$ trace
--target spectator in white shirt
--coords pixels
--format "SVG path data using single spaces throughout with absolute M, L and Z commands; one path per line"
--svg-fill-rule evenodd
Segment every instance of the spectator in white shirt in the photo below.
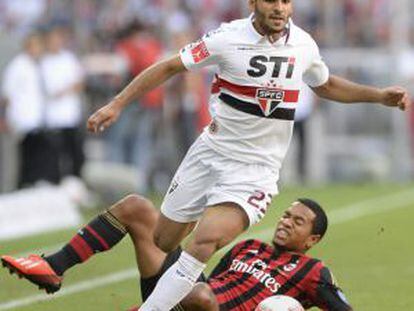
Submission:
M 54 26 L 46 33 L 46 40 L 47 52 L 42 59 L 41 66 L 47 95 L 46 108 L 46 122 L 47 126 L 55 140 L 55 146 L 54 151 L 59 164 L 59 174 L 60 178 L 70 175 L 80 176 L 81 169 L 84 161 L 83 144 L 83 136 L 81 128 L 82 118 L 82 103 L 81 96 L 83 89 L 83 81 L 84 79 L 83 70 L 80 63 L 74 54 L 65 48 L 66 42 L 66 29 L 59 26 Z
M 30 185 L 40 180 L 46 180 L 52 182 L 57 182 L 57 176 L 53 172 L 54 163 L 52 154 L 50 152 L 50 143 L 49 138 L 44 130 L 44 108 L 45 98 L 42 78 L 40 73 L 39 60 L 44 50 L 42 34 L 37 33 L 31 33 L 25 38 L 23 51 L 10 61 L 3 74 L 2 89 L 3 96 L 7 102 L 6 115 L 8 127 L 13 134 L 19 137 L 19 142 L 18 151 L 20 168 L 19 166 L 18 186 L 21 187 Z

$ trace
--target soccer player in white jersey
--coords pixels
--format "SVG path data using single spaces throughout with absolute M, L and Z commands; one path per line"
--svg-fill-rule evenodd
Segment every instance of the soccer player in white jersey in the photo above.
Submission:
M 291 139 L 295 108 L 298 103 L 299 90 L 302 82 L 308 84 L 319 97 L 345 103 L 362 102 L 377 103 L 406 110 L 409 105 L 409 95 L 401 87 L 377 88 L 360 85 L 330 74 L 319 53 L 318 47 L 312 37 L 292 22 L 293 0 L 249 0 L 253 13 L 251 17 L 226 24 L 206 35 L 199 41 L 184 48 L 178 55 L 154 65 L 138 76 L 117 96 L 108 104 L 92 115 L 88 121 L 88 129 L 93 132 L 103 131 L 115 122 L 126 105 L 179 73 L 212 65 L 217 65 L 217 76 L 213 85 L 211 104 L 215 105 L 216 114 L 214 119 L 189 150 L 173 180 L 161 208 L 161 214 L 154 237 L 157 245 L 166 252 L 174 250 L 188 233 L 199 223 L 178 261 L 162 277 L 153 293 L 140 310 L 169 310 L 189 292 L 210 258 L 216 251 L 229 243 L 250 226 L 258 223 L 265 214 L 271 200 L 277 193 L 278 172 Z

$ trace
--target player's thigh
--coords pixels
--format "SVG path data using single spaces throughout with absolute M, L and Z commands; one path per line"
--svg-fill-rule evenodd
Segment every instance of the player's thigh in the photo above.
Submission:
M 136 256 L 137 266 L 142 278 L 147 278 L 159 273 L 167 254 L 157 247 L 153 238 L 155 228 L 159 215 L 158 211 L 151 212 L 141 207 L 142 215 L 142 220 L 140 221 L 131 222 L 128 227 L 128 231 L 133 243 Z
M 159 272 L 164 262 L 167 254 L 160 249 L 152 242 L 148 243 L 144 242 L 145 243 L 139 243 L 139 246 L 135 244 L 136 261 L 137 263 L 138 269 L 142 278 L 147 278 L 151 277 Z
M 182 241 L 193 229 L 196 223 L 196 222 L 183 223 L 175 221 L 165 216 L 161 212 L 154 234 L 154 240 L 156 245 L 161 249 L 166 252 L 170 252 L 176 249 Z
M 204 263 L 219 249 L 225 246 L 231 242 L 244 231 L 249 227 L 249 219 L 246 213 L 238 204 L 230 202 L 224 202 L 206 209 L 198 225 L 194 231 L 193 236 L 186 247 L 186 251 Z
M 160 269 L 167 255 L 155 245 L 153 237 L 155 228 L 159 217 L 159 213 L 150 200 L 138 195 L 128 195 L 109 208 L 109 212 L 119 221 L 124 225 L 128 232 L 133 243 L 136 255 L 136 259 L 141 276 L 145 278 L 156 274 Z

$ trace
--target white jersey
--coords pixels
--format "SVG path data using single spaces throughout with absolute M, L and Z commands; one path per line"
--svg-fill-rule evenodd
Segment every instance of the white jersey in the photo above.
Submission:
M 215 115 L 213 121 L 203 132 L 202 139 L 212 148 L 218 152 L 239 161 L 269 165 L 273 170 L 278 170 L 286 154 L 292 135 L 295 110 L 298 103 L 299 94 L 303 81 L 313 88 L 328 82 L 329 70 L 321 58 L 318 47 L 310 35 L 290 22 L 287 33 L 275 43 L 271 43 L 268 38 L 261 35 L 254 29 L 251 17 L 224 24 L 218 29 L 207 34 L 199 41 L 187 46 L 179 52 L 183 63 L 189 71 L 211 65 L 218 65 L 217 77 L 213 84 L 210 104 L 214 106 Z
M 56 53 L 46 54 L 43 59 L 41 64 L 45 87 L 49 98 L 47 103 L 46 118 L 48 128 L 68 128 L 77 127 L 82 120 L 82 108 L 81 95 L 76 92 L 68 92 L 63 95 L 57 96 L 55 95 L 69 89 L 75 85 L 83 82 L 83 70 L 81 64 L 73 53 L 68 51 L 63 50 Z
M 14 58 L 7 66 L 3 76 L 2 93 L 8 102 L 6 114 L 7 120 L 14 131 L 19 134 L 23 135 L 40 128 L 44 125 L 44 103 L 45 99 L 43 94 L 41 77 L 39 67 L 35 60 L 25 53 L 21 53 Z

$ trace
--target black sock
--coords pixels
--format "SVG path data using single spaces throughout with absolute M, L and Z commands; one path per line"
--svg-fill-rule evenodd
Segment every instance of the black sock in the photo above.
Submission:
M 95 254 L 109 250 L 119 242 L 120 242 L 127 232 L 126 228 L 108 211 L 94 218 L 88 225 L 79 230 L 77 234 L 59 251 L 44 258 L 58 275 L 63 275 L 66 270 L 79 263 L 83 263 Z

